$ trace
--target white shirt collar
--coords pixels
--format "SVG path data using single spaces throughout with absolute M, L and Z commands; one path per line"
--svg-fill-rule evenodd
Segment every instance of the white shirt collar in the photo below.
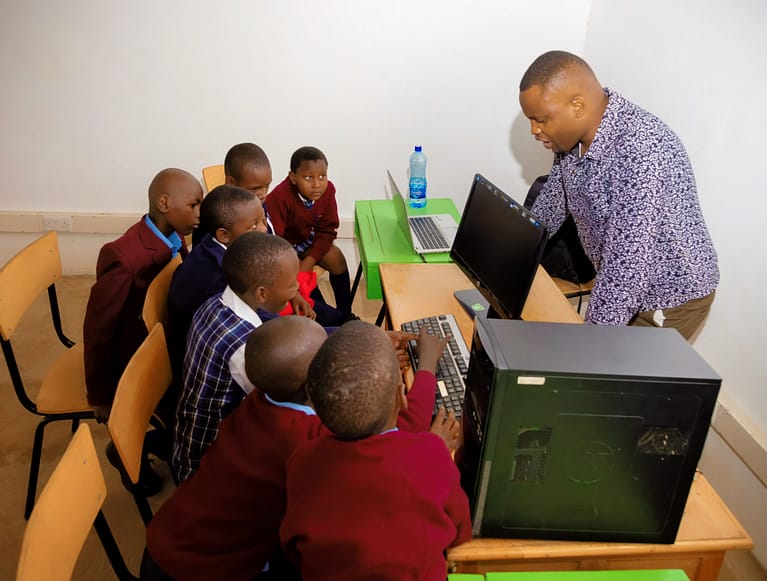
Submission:
M 221 303 L 229 308 L 240 318 L 251 323 L 255 327 L 261 326 L 262 322 L 257 313 L 246 303 L 228 286 L 227 286 L 223 292 L 221 298 Z

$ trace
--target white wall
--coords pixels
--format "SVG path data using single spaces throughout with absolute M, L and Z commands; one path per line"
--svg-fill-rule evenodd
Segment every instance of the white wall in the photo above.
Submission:
M 767 90 L 765 70 L 767 5 L 763 0 L 705 0 L 673 2 L 650 0 L 629 5 L 608 0 L 593 0 L 584 54 L 604 83 L 666 120 L 686 144 L 697 178 L 701 203 L 719 255 L 722 279 L 711 314 L 694 347 L 724 379 L 720 400 L 761 447 L 750 459 L 751 468 L 761 475 L 760 483 L 736 456 L 743 455 L 742 448 L 734 450 L 713 434 L 700 465 L 711 482 L 749 530 L 756 544 L 755 554 L 767 564 L 767 509 L 764 483 L 767 437 L 767 311 L 764 291 L 767 278 L 764 241 L 767 182 L 764 171 L 765 97 Z
M 4 85 L 0 97 L 2 209 L 11 210 L 142 212 L 147 183 L 161 167 L 176 166 L 198 173 L 203 166 L 222 162 L 226 151 L 234 142 L 255 141 L 270 155 L 276 181 L 287 174 L 289 155 L 300 145 L 315 144 L 329 156 L 330 176 L 338 188 L 341 215 L 352 217 L 354 199 L 382 196 L 387 166 L 404 183 L 408 154 L 420 143 L 429 157 L 429 194 L 453 197 L 462 206 L 474 172 L 480 171 L 522 199 L 535 172 L 521 166 L 510 144 L 512 122 L 518 114 L 517 84 L 524 67 L 556 37 L 558 45 L 578 51 L 583 45 L 589 1 L 521 0 L 355 2 L 351 1 L 209 2 L 204 0 L 120 3 L 74 0 L 69 2 L 5 0 L 0 27 L 0 69 Z

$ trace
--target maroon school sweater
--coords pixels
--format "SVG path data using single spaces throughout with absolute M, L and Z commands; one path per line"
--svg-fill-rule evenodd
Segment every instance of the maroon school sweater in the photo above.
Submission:
M 210 579 L 250 579 L 256 576 L 279 545 L 279 525 L 285 510 L 285 466 L 288 458 L 298 446 L 327 431 L 316 416 L 269 403 L 261 392 L 255 390 L 221 424 L 218 436 L 202 458 L 199 469 L 192 477 L 182 483 L 156 514 L 147 530 L 147 548 L 154 561 L 168 575 L 179 580 Z M 429 427 L 436 385 L 435 375 L 422 371 L 416 374 L 414 383 L 408 395 L 408 409 L 400 414 L 398 425 L 402 430 L 423 430 Z
M 286 177 L 266 198 L 265 203 L 276 234 L 284 238 L 294 245 L 306 241 L 312 228 L 316 233 L 309 253 L 318 263 L 331 247 L 337 236 L 339 222 L 334 185 L 329 180 L 326 191 L 321 198 L 314 203 L 312 207 L 307 209 L 299 198 L 298 190 Z
M 373 436 L 356 441 L 345 441 L 330 435 L 324 435 L 297 450 L 287 463 L 287 510 L 280 529 L 280 537 L 287 555 L 300 567 L 304 581 L 353 581 L 375 577 L 381 580 L 445 581 L 446 575 L 445 550 L 471 539 L 471 526 L 468 500 L 460 485 L 459 473 L 444 442 L 436 435 L 426 432 L 411 433 L 401 430 Z

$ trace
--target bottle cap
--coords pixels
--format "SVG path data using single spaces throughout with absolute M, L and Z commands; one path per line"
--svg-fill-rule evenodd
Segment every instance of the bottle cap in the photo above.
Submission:
M 418 145 L 419 146 L 415 146 L 415 152 L 421 152 L 422 150 L 422 146 Z

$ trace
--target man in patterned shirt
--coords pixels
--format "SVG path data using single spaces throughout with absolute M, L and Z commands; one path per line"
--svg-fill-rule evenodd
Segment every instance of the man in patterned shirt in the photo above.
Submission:
M 554 233 L 570 213 L 573 217 L 582 243 L 597 272 L 585 319 L 595 324 L 675 327 L 688 341 L 703 322 L 711 306 L 719 278 L 716 253 L 702 215 L 691 165 L 682 142 L 661 120 L 628 101 L 610 88 L 603 88 L 587 63 L 575 55 L 558 50 L 541 54 L 530 66 L 520 82 L 520 106 L 531 124 L 531 134 L 556 154 L 548 181 L 531 209 Z

